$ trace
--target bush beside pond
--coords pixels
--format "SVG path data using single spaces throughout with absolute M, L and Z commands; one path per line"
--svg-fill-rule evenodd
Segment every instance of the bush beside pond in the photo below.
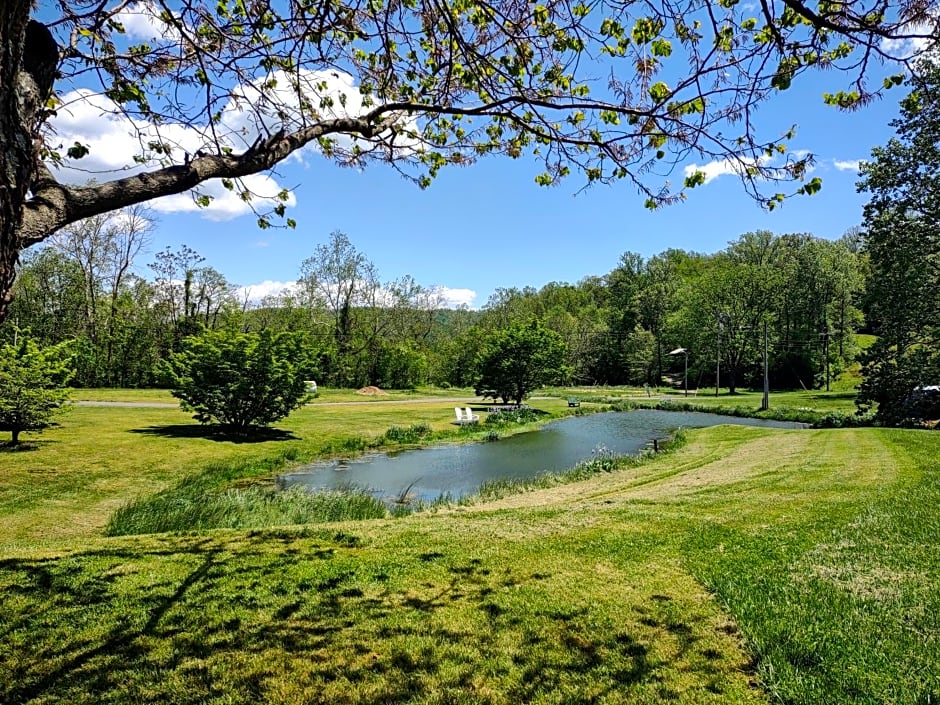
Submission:
M 517 409 L 506 409 L 492 412 L 487 417 L 485 423 L 490 425 L 505 426 L 514 424 L 521 425 L 535 422 L 539 420 L 539 412 L 529 407 L 521 407 Z

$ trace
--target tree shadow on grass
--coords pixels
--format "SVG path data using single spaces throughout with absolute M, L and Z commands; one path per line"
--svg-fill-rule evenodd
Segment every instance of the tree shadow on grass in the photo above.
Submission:
M 0 442 L 0 453 L 11 453 L 35 451 L 40 449 L 32 443 L 20 441 L 14 445 L 11 440 L 6 442 Z
M 41 450 L 45 446 L 55 443 L 55 441 L 43 441 L 30 439 L 25 441 L 21 439 L 15 444 L 10 441 L 0 442 L 0 453 L 7 453 L 30 452 Z
M 213 425 L 181 424 L 165 424 L 129 430 L 132 433 L 179 439 L 195 438 L 240 444 L 277 441 L 300 440 L 291 432 L 273 428 L 259 427 L 253 428 L 248 431 L 236 433 L 224 428 Z
M 455 558 L 427 544 L 395 555 L 371 554 L 357 536 L 329 531 L 283 529 L 222 537 L 155 538 L 52 558 L 0 560 L 0 607 L 5 615 L 0 638 L 0 702 L 42 701 L 116 703 L 145 701 L 158 702 L 356 702 L 370 704 L 416 701 L 434 691 L 445 701 L 481 703 L 530 702 L 548 699 L 560 702 L 629 702 L 632 694 L 664 701 L 682 699 L 669 685 L 671 671 L 688 669 L 695 659 L 678 664 L 655 654 L 657 641 L 678 642 L 677 658 L 698 647 L 691 625 L 654 596 L 643 607 L 643 619 L 609 622 L 584 601 L 550 599 L 552 575 L 477 559 Z M 712 660 L 681 678 L 713 682 L 715 665 Z

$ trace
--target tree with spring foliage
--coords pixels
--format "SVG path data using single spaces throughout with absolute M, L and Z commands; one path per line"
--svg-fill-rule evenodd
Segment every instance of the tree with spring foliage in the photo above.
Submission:
M 807 176 L 812 158 L 786 151 L 793 132 L 761 134 L 758 107 L 808 74 L 825 68 L 832 87 L 821 99 L 837 108 L 855 109 L 873 98 L 871 73 L 880 60 L 905 64 L 889 48 L 903 40 L 917 40 L 929 51 L 940 33 L 932 2 L 766 0 L 758 4 L 719 0 L 665 2 L 485 0 L 345 0 L 261 2 L 238 0 L 48 0 L 31 20 L 32 0 L 3 0 L 0 13 L 0 320 L 4 319 L 20 253 L 70 223 L 159 197 L 193 191 L 198 204 L 209 204 L 208 184 L 214 181 L 256 205 L 261 227 L 284 215 L 289 194 L 283 190 L 269 207 L 261 206 L 246 178 L 264 172 L 308 146 L 344 166 L 383 160 L 424 188 L 445 165 L 466 165 L 488 155 L 532 158 L 538 163 L 536 181 L 548 186 L 578 172 L 589 183 L 624 180 L 639 190 L 650 208 L 674 202 L 707 176 L 700 169 L 672 182 L 671 171 L 691 160 L 721 160 L 737 171 L 749 193 L 770 208 L 794 192 L 812 193 L 820 188 L 819 178 Z M 82 107 L 122 121 L 138 140 L 125 158 L 128 169 L 95 184 L 71 185 L 56 167 L 80 164 L 94 147 L 75 138 L 70 145 L 55 135 L 56 116 Z
M 263 331 L 259 334 L 244 334 L 222 330 L 189 337 L 182 341 L 182 350 L 172 356 L 166 370 L 172 387 L 171 394 L 181 400 L 182 409 L 195 412 L 194 417 L 199 423 L 220 425 L 224 430 L 242 434 L 285 417 L 304 402 L 306 396 L 305 375 L 307 359 L 305 342 L 301 335 Z
M 901 117 L 891 123 L 898 133 L 887 145 L 873 149 L 871 159 L 862 165 L 859 190 L 872 196 L 864 210 L 864 241 L 871 271 L 868 294 L 873 328 L 879 337 L 863 358 L 864 379 L 857 402 L 863 407 L 875 407 L 879 420 L 892 424 L 920 421 L 917 400 L 918 390 L 940 384 L 940 198 L 940 64 L 925 61 L 907 83 L 911 92 L 901 103 Z
M 556 332 L 546 329 L 536 318 L 528 322 L 515 322 L 505 329 L 496 331 L 484 341 L 478 354 L 475 394 L 520 404 L 530 392 L 546 384 L 563 382 L 567 374 L 565 364 L 566 348 L 561 338 Z
M 69 376 L 67 364 L 68 356 L 64 345 L 41 349 L 24 335 L 17 342 L 0 346 L 0 430 L 11 433 L 10 446 L 18 445 L 21 432 L 38 432 L 50 426 L 54 415 L 60 411 L 68 398 L 68 393 L 63 388 Z

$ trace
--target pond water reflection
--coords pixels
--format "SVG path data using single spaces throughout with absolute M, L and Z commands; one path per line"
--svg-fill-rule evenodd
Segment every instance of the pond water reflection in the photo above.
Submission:
M 651 410 L 638 410 L 627 412 L 611 412 L 572 417 L 555 421 L 534 432 L 515 435 L 495 442 L 436 446 L 394 453 L 368 454 L 352 460 L 336 460 L 315 464 L 281 476 L 277 483 L 282 488 L 302 486 L 311 490 L 338 489 L 354 486 L 367 489 L 382 499 L 392 499 L 407 489 L 412 497 L 427 502 L 444 495 L 456 498 L 474 493 L 485 482 L 497 479 L 524 479 L 548 472 L 563 471 L 590 457 L 600 447 L 618 454 L 635 454 L 654 439 L 665 439 L 671 430 L 681 427 L 694 428 L 726 424 L 784 428 L 804 428 L 805 424 L 730 417 L 716 414 Z

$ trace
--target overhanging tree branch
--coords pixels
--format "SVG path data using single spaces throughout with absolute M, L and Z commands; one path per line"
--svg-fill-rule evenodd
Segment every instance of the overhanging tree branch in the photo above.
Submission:
M 674 202 L 704 180 L 695 172 L 674 184 L 668 177 L 689 158 L 733 163 L 747 192 L 769 209 L 787 195 L 773 192 L 778 181 L 796 181 L 796 192 L 811 193 L 819 184 L 804 181 L 811 158 L 780 161 L 792 134 L 761 136 L 755 116 L 759 106 L 814 69 L 838 69 L 827 102 L 846 110 L 863 105 L 878 93 L 867 88 L 873 58 L 893 62 L 883 40 L 920 40 L 925 52 L 935 40 L 936 18 L 920 0 L 848 2 L 813 7 L 800 0 L 762 0 L 760 6 L 715 0 L 657 0 L 642 4 L 612 0 L 500 0 L 388 2 L 381 0 L 338 0 L 331 2 L 244 3 L 231 0 L 87 0 L 58 2 L 45 18 L 64 51 L 55 83 L 59 112 L 82 103 L 122 118 L 141 146 L 126 157 L 132 175 L 88 186 L 67 185 L 41 159 L 70 166 L 87 151 L 79 144 L 62 156 L 42 77 L 27 47 L 28 0 L 8 0 L 0 9 L 0 140 L 0 257 L 0 320 L 20 249 L 40 242 L 65 224 L 143 201 L 192 190 L 213 179 L 239 179 L 268 171 L 299 149 L 314 144 L 325 157 L 345 166 L 383 160 L 424 187 L 447 164 L 465 165 L 488 155 L 525 156 L 540 164 L 536 181 L 549 186 L 579 172 L 587 183 L 632 182 L 651 208 Z M 897 58 L 899 70 L 911 65 L 907 57 Z

